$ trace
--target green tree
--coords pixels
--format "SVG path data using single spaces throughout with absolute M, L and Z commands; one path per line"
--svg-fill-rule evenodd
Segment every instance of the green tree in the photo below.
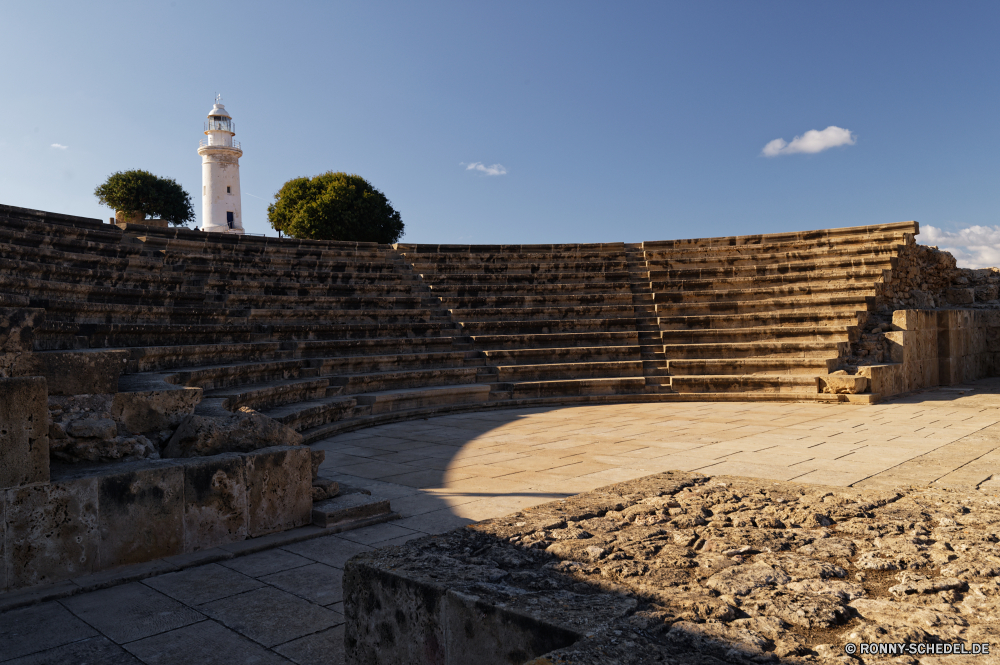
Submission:
M 174 225 L 184 225 L 196 219 L 190 195 L 173 179 L 159 177 L 140 169 L 113 173 L 104 183 L 96 188 L 94 193 L 101 204 L 127 214 L 142 213 L 145 217 L 163 219 Z
M 268 206 L 268 220 L 274 229 L 296 238 L 365 242 L 396 243 L 403 234 L 404 225 L 400 216 L 383 193 L 362 177 L 341 172 L 328 172 L 311 178 L 301 177 L 286 182 L 275 196 L 275 202 Z

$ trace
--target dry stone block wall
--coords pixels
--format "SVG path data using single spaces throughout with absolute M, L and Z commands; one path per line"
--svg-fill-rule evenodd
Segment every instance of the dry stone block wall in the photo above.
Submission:
M 450 532 L 356 556 L 344 569 L 347 662 L 353 665 L 409 663 L 692 663 L 917 663 L 916 657 L 846 656 L 847 643 L 943 643 L 990 646 L 992 655 L 981 662 L 994 662 L 1000 607 L 1000 499 L 989 493 L 918 489 L 878 492 L 670 472 L 607 487 Z

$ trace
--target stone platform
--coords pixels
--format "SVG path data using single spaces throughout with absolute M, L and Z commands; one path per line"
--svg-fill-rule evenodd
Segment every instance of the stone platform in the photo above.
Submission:
M 1000 498 L 995 494 L 937 489 L 859 490 L 668 471 L 592 491 L 403 545 L 358 555 L 344 568 L 345 658 L 349 665 L 618 663 L 873 663 L 887 658 L 867 653 L 879 643 L 959 644 L 979 662 L 1000 662 L 1000 537 Z M 914 657 L 907 654 L 893 662 L 939 662 L 938 656 Z

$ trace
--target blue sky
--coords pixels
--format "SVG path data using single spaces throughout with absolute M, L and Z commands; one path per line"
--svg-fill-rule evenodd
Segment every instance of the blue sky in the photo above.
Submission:
M 1000 85 L 1000 2 L 817 2 L 361 2 L 215 3 L 175 1 L 61 3 L 0 1 L 4 38 L 0 43 L 0 203 L 105 218 L 114 213 L 96 203 L 92 189 L 114 171 L 140 167 L 181 182 L 200 208 L 201 172 L 197 144 L 215 93 L 221 92 L 245 151 L 241 163 L 244 224 L 249 232 L 273 234 L 266 222 L 266 204 L 286 180 L 335 169 L 361 174 L 385 193 L 403 216 L 407 242 L 516 243 L 627 241 L 788 231 L 916 219 L 955 244 L 977 227 L 979 244 L 1000 241 Z M 764 146 L 830 127 L 846 131 L 850 142 L 818 152 L 764 156 Z

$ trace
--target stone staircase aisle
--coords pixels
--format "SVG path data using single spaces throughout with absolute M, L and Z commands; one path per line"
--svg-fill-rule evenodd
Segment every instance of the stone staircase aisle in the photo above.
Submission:
M 645 392 L 651 394 L 660 394 L 672 392 L 663 346 L 662 336 L 656 315 L 655 304 L 649 276 L 649 269 L 641 243 L 626 244 L 626 254 L 628 262 L 634 312 L 645 381 Z

